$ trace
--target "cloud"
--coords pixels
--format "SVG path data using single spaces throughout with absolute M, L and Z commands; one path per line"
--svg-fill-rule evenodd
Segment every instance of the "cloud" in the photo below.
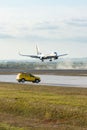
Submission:
M 55 23 L 46 22 L 42 22 L 44 23 L 40 23 L 36 24 L 35 29 L 38 30 L 55 30 L 55 31 L 59 29 L 59 26 L 54 24 Z
M 72 26 L 79 27 L 87 27 L 87 19 L 72 19 L 71 21 L 67 22 L 67 24 Z
M 26 24 L 18 24 L 20 25 L 15 25 L 15 29 L 14 30 L 20 34 L 28 34 L 31 30 L 32 27 L 28 27 L 30 26 Z
M 70 41 L 76 43 L 83 43 L 81 44 L 87 43 L 87 37 L 83 36 L 85 37 L 75 37 L 66 39 L 66 41 Z
M 15 39 L 15 36 L 13 36 L 9 34 L 1 34 L 0 32 L 0 39 Z
M 83 43 L 87 43 L 87 32 L 85 27 L 84 29 L 84 25 L 86 28 L 87 20 L 85 19 L 68 19 L 63 20 L 47 21 L 43 21 L 39 22 L 37 21 L 34 23 L 29 23 L 31 24 L 26 23 L 22 22 L 24 23 L 18 23 L 18 24 L 16 23 L 3 25 L 2 23 L 0 26 L 0 39 L 15 39 L 29 41 L 33 41 L 31 42 L 35 41 L 56 42 L 65 42 L 63 43 L 68 42 Z

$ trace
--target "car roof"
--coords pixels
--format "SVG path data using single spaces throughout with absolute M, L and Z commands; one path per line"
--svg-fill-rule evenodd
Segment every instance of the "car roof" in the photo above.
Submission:
M 33 75 L 33 74 L 25 72 L 20 72 L 20 74 L 24 74 Z

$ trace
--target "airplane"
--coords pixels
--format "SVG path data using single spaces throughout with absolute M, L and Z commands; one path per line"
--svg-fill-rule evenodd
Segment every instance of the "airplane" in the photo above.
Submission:
M 41 53 L 38 47 L 37 48 L 37 44 L 36 47 L 37 55 L 27 55 L 19 53 L 20 56 L 24 56 L 34 58 L 40 59 L 42 62 L 47 59 L 49 59 L 49 61 L 52 61 L 52 59 L 57 60 L 59 57 L 64 56 L 69 54 L 64 54 L 58 55 L 57 52 L 53 52 L 49 54 L 45 54 Z

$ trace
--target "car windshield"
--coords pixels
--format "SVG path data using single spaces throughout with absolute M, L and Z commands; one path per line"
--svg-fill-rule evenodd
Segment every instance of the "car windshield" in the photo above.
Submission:
M 31 74 L 28 74 L 32 77 L 35 77 Z

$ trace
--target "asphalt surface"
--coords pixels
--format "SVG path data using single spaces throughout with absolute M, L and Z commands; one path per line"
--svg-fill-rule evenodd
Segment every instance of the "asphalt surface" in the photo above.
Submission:
M 72 87 L 80 87 L 87 88 L 87 77 L 85 76 L 64 76 L 50 75 L 37 75 L 40 76 L 41 80 L 42 81 L 38 84 L 42 85 L 55 86 Z M 17 83 L 16 79 L 16 75 L 0 75 L 0 82 L 6 82 Z M 33 84 L 34 83 L 28 82 L 25 83 L 29 84 Z

